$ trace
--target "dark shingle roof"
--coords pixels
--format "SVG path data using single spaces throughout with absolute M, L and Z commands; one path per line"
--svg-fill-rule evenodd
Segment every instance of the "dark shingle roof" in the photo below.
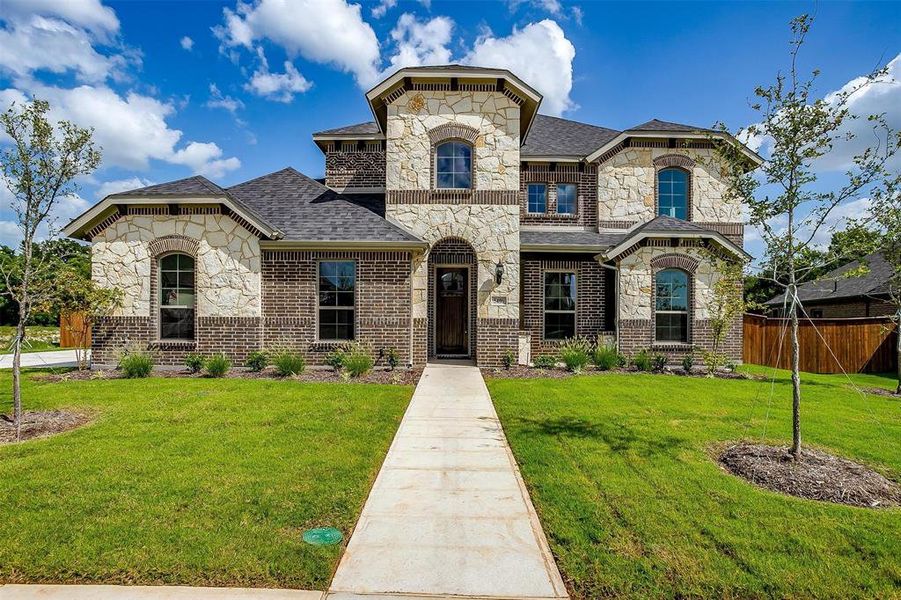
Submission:
M 887 294 L 890 280 L 893 273 L 892 267 L 882 254 L 877 252 L 869 255 L 858 261 L 854 261 L 833 270 L 817 280 L 800 285 L 798 289 L 798 296 L 801 302 L 818 302 L 862 296 Z M 867 273 L 854 277 L 845 275 L 850 271 L 857 269 L 863 263 L 870 269 Z M 775 305 L 782 304 L 785 298 L 784 292 L 767 301 L 766 304 Z
M 649 121 L 626 130 L 626 133 L 633 132 L 698 132 L 711 132 L 711 129 L 695 126 L 676 123 L 663 121 L 657 119 L 653 119 Z
M 660 215 L 632 230 L 631 235 L 636 235 L 642 233 L 668 233 L 691 232 L 704 232 L 708 230 L 683 220 L 663 215 Z
M 614 246 L 625 237 L 625 233 L 600 233 L 592 231 L 540 231 L 526 230 L 520 232 L 520 245 L 539 246 L 567 246 L 571 247 L 584 246 L 586 251 L 605 249 Z
M 379 134 L 379 129 L 377 123 L 371 121 L 320 131 L 313 134 L 315 136 L 338 135 L 364 135 Z
M 228 188 L 227 193 L 250 206 L 284 234 L 284 241 L 350 241 L 415 242 L 419 239 L 384 218 L 384 196 L 375 194 L 363 195 L 339 194 L 290 167 Z
M 198 175 L 183 179 L 144 187 L 112 194 L 108 197 L 149 196 L 183 196 L 187 195 L 198 196 L 226 196 L 225 190 L 202 176 Z
M 525 143 L 521 148 L 521 157 L 526 158 L 533 156 L 561 156 L 584 157 L 591 153 L 617 136 L 620 132 L 611 129 L 555 117 L 538 114 L 535 118 Z

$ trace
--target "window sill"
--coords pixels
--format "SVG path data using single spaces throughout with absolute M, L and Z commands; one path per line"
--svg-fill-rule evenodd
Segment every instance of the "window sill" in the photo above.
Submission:
M 162 339 L 151 342 L 151 347 L 164 349 L 168 348 L 175 349 L 191 349 L 195 348 L 197 344 L 195 340 L 173 339 Z
M 313 341 L 311 345 L 315 348 L 332 348 L 353 342 L 355 340 L 317 340 Z
M 681 350 L 692 349 L 693 345 L 689 343 L 685 342 L 654 342 L 651 346 L 651 350 Z

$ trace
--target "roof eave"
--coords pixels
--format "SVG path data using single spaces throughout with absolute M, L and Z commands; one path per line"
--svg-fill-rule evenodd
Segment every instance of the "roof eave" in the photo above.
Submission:
M 722 132 L 694 132 L 660 131 L 645 130 L 647 131 L 627 131 L 620 134 L 590 154 L 585 158 L 586 162 L 593 162 L 612 149 L 627 139 L 634 138 L 673 138 L 706 140 L 711 137 L 723 139 L 738 146 L 743 155 L 747 157 L 756 168 L 765 163 L 764 159 L 730 134 Z
M 390 241 L 380 240 L 277 240 L 273 241 L 260 241 L 261 249 L 336 249 L 351 248 L 359 250 L 372 249 L 378 250 L 391 249 L 404 249 L 411 250 L 428 248 L 428 244 L 424 241 L 414 240 Z
M 592 253 L 603 252 L 611 247 L 608 245 L 580 244 L 520 244 L 520 251 L 531 252 L 577 253 Z
M 628 237 L 606 252 L 599 255 L 605 260 L 613 260 L 637 243 L 649 238 L 686 239 L 712 239 L 741 259 L 745 261 L 751 260 L 753 257 L 742 248 L 733 243 L 720 233 L 712 231 L 686 232 L 666 232 L 642 231 Z

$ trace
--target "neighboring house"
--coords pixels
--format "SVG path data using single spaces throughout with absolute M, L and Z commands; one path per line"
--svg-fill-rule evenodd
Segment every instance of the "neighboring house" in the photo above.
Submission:
M 327 353 L 345 340 L 360 340 L 379 353 L 394 347 L 405 364 L 422 364 L 431 357 L 471 357 L 480 365 L 499 365 L 508 352 L 527 360 L 572 336 L 615 340 L 625 354 L 647 347 L 679 357 L 694 346 L 707 347 L 710 338 L 705 304 L 717 275 L 705 249 L 744 260 L 741 206 L 726 201 L 719 168 L 711 163 L 714 143 L 738 144 L 753 169 L 761 159 L 723 133 L 654 120 L 624 132 L 537 114 L 541 95 L 507 70 L 450 65 L 401 69 L 365 94 L 376 121 L 319 132 L 312 137 L 326 159 L 324 183 L 287 168 L 225 189 L 199 176 L 108 196 L 65 228 L 66 235 L 92 242 L 93 276 L 98 283 L 124 289 L 127 303 L 117 315 L 96 324 L 93 337 L 94 362 L 108 365 L 127 343 L 157 349 L 159 364 L 180 364 L 186 352 L 223 352 L 238 362 L 253 350 L 286 346 L 300 350 L 311 364 L 322 364 Z M 741 329 L 735 327 L 726 346 L 732 360 L 741 360 Z
M 858 261 L 853 261 L 834 270 L 816 280 L 798 286 L 798 297 L 810 318 L 838 318 L 886 316 L 895 314 L 897 309 L 889 300 L 889 283 L 894 271 L 882 253 L 877 252 L 869 255 Z M 780 313 L 784 310 L 785 294 L 780 294 L 764 303 L 775 312 Z M 866 269 L 860 269 L 862 263 Z

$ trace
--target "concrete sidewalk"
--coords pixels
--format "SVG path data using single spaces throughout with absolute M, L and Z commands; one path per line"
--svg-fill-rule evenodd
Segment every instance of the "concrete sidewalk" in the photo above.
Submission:
M 77 366 L 76 354 L 75 350 L 59 350 L 57 351 L 49 351 L 26 353 L 21 354 L 21 363 L 22 367 L 52 367 L 56 368 Z M 0 356 L 0 369 L 12 369 L 13 354 L 4 354 Z M 87 355 L 90 356 L 89 350 Z
M 369 599 L 404 594 L 404 598 L 420 596 L 466 596 L 482 598 L 564 598 L 568 596 L 501 428 L 480 371 L 474 366 L 429 364 L 425 369 L 326 596 L 331 600 L 347 600 L 365 594 Z
M 232 588 L 215 588 L 171 586 L 124 586 L 102 585 L 0 585 L 0 600 L 321 600 L 324 592 L 280 589 Z

